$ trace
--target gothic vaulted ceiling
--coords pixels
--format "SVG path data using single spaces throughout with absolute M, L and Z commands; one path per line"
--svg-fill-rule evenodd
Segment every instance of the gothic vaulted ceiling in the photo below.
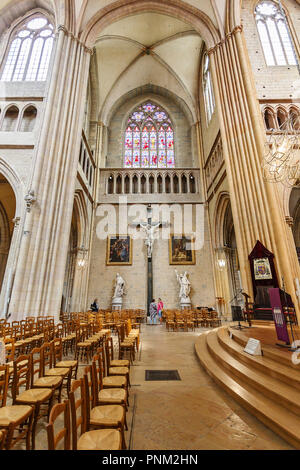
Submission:
M 127 17 L 116 22 L 105 28 L 98 38 L 95 45 L 98 94 L 100 118 L 104 120 L 111 106 L 124 94 L 136 88 L 149 84 L 156 85 L 172 92 L 184 100 L 193 114 L 196 106 L 199 78 L 200 55 L 202 44 L 202 38 L 188 24 L 165 15 L 150 12 Z

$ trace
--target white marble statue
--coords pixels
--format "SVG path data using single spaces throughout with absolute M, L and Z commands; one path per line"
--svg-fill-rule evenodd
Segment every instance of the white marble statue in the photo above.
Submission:
M 124 280 L 119 273 L 117 273 L 116 278 L 115 285 L 114 298 L 122 298 L 124 291 L 125 282 Z
M 175 275 L 176 273 L 177 280 L 180 285 L 180 289 L 179 296 L 181 305 L 182 304 L 189 304 L 191 303 L 189 295 L 190 294 L 191 284 L 187 277 L 187 273 L 185 270 L 184 274 L 178 274 L 177 270 L 175 270 Z
M 161 223 L 159 221 L 157 224 L 153 225 L 153 226 L 147 223 L 141 223 L 140 225 L 146 234 L 145 245 L 147 246 L 148 258 L 151 258 L 154 239 L 154 235 L 155 233 L 158 229 Z

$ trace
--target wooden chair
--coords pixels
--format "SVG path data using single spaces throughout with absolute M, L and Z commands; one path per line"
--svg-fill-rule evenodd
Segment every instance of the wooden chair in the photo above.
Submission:
M 123 323 L 121 326 L 117 326 L 118 341 L 119 351 L 119 359 L 122 359 L 124 354 L 125 353 L 129 352 L 129 359 L 132 364 L 135 359 L 135 339 L 133 338 L 126 338 L 125 335 L 125 327 Z
M 47 430 L 48 446 L 48 450 L 56 450 L 59 443 L 63 438 L 63 450 L 71 450 L 71 433 L 70 410 L 70 403 L 68 399 L 63 403 L 59 403 L 53 406 L 51 410 L 49 418 L 49 422 L 46 428 Z M 63 428 L 59 430 L 56 435 L 55 432 L 54 426 L 56 419 L 63 413 L 64 419 L 64 424 Z
M 72 450 L 122 450 L 122 435 L 120 430 L 112 429 L 102 429 L 87 431 L 86 400 L 83 379 L 73 381 L 70 396 L 71 421 L 72 425 Z M 75 393 L 78 388 L 80 391 L 80 397 L 76 401 Z M 80 436 L 78 440 L 78 430 L 80 427 Z
M 105 347 L 107 352 L 106 354 L 109 359 L 109 367 L 126 367 L 130 370 L 130 360 L 126 359 L 114 359 L 114 352 L 113 339 L 114 338 L 110 337 L 106 339 L 105 343 Z
M 87 431 L 94 429 L 99 429 L 112 428 L 121 430 L 122 438 L 122 449 L 126 450 L 124 427 L 126 426 L 126 430 L 128 429 L 126 421 L 126 415 L 125 408 L 120 405 L 106 405 L 94 406 L 95 400 L 95 390 L 93 377 L 92 366 L 86 366 L 83 381 L 85 396 L 85 400 L 87 423 Z
M 31 372 L 32 368 L 31 363 L 32 359 L 32 355 L 20 355 L 14 362 L 14 374 L 12 388 L 12 393 L 13 405 L 25 405 L 34 406 L 34 413 L 32 429 L 32 450 L 35 450 L 35 432 L 38 419 L 43 416 L 40 411 L 42 405 L 47 405 L 47 416 L 49 417 L 53 396 L 53 390 L 50 388 L 30 388 L 31 382 Z M 24 387 L 24 392 L 19 390 Z
M 97 353 L 98 354 L 93 356 L 93 360 L 97 360 L 99 368 L 101 368 L 102 372 L 102 378 L 103 388 L 124 388 L 128 391 L 128 380 L 126 372 L 120 375 L 116 374 L 107 375 L 107 370 L 104 352 L 104 347 L 99 347 Z M 120 369 L 119 367 L 114 369 Z
M 109 339 L 107 339 L 105 343 L 105 347 L 98 348 L 98 354 L 101 350 L 101 354 L 103 355 L 103 358 L 105 354 L 106 374 L 108 376 L 124 376 L 126 377 L 128 386 L 130 386 L 130 383 L 129 368 L 125 366 L 119 365 L 111 366 L 110 349 L 109 344 L 108 346 Z
M 63 377 L 58 375 L 59 376 L 43 376 L 43 363 L 42 352 L 41 348 L 34 348 L 31 353 L 32 357 L 31 364 L 32 369 L 31 374 L 31 388 L 52 388 L 53 392 L 57 391 L 57 399 L 59 403 L 61 400 L 61 394 L 63 381 Z
M 184 320 L 186 329 L 187 332 L 189 328 L 193 330 L 191 331 L 195 331 L 195 326 L 193 318 L 191 313 L 184 313 L 183 316 L 184 316 Z
M 42 370 L 41 374 L 43 377 L 48 376 L 57 377 L 61 377 L 63 380 L 62 388 L 66 389 L 68 395 L 70 390 L 71 374 L 71 368 L 55 367 L 54 368 L 53 352 L 53 348 L 51 343 L 47 342 L 42 345 L 41 350 Z
M 176 313 L 175 311 L 175 324 L 176 330 L 179 330 L 180 328 L 185 330 L 186 328 L 183 315 L 182 313 L 177 311 Z
M 33 406 L 6 405 L 8 386 L 9 370 L 7 365 L 0 366 L 0 429 L 5 431 L 5 438 L 2 435 L 2 439 L 5 439 L 2 443 L 3 447 L 8 450 L 14 447 L 16 443 L 23 439 L 26 439 L 26 449 L 30 450 L 30 438 L 32 426 L 34 410 Z
M 75 349 L 75 360 L 79 361 L 79 359 L 82 360 L 85 358 L 87 363 L 89 363 L 92 357 L 92 343 L 94 342 L 88 341 L 88 331 L 87 326 L 82 326 L 78 328 L 77 328 L 75 334 L 76 332 Z
M 102 363 L 99 359 L 99 355 L 94 355 L 92 363 L 92 368 L 94 384 L 94 395 L 95 397 L 94 406 L 110 404 L 118 404 L 124 406 L 126 412 L 128 403 L 129 405 L 128 396 L 128 392 L 125 386 L 125 380 L 123 386 L 117 387 L 109 387 L 108 384 L 104 387 L 103 379 L 104 381 Z
M 53 366 L 57 368 L 70 368 L 71 370 L 71 379 L 77 380 L 78 362 L 77 360 L 63 360 L 63 348 L 62 339 L 60 338 L 55 338 L 52 342 Z
M 171 328 L 174 332 L 176 328 L 176 324 L 174 318 L 174 313 L 172 312 L 166 312 L 166 328 L 168 332 Z

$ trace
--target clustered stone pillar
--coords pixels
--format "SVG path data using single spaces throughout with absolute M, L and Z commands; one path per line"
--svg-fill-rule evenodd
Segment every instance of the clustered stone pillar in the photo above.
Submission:
M 211 66 L 214 86 L 220 119 L 220 124 L 226 170 L 230 191 L 230 197 L 235 228 L 242 280 L 244 290 L 252 294 L 252 287 L 248 257 L 255 244 L 256 240 L 260 240 L 270 251 L 274 252 L 278 278 L 284 277 L 287 292 L 291 294 L 300 320 L 298 299 L 295 294 L 294 279 L 299 276 L 299 269 L 291 259 L 296 253 L 291 253 L 289 257 L 287 228 L 284 217 L 283 206 L 279 198 L 276 186 L 264 181 L 261 166 L 265 139 L 264 130 L 251 68 L 245 43 L 242 27 L 238 26 L 219 43 L 208 51 L 211 61 Z
M 43 122 L 36 153 L 30 190 L 34 191 L 35 200 L 27 213 L 9 309 L 12 314 L 12 318 L 17 320 L 29 315 L 53 315 L 58 319 L 60 309 L 72 214 L 82 126 L 91 51 L 63 27 L 59 26 L 57 35 L 54 62 L 47 95 Z

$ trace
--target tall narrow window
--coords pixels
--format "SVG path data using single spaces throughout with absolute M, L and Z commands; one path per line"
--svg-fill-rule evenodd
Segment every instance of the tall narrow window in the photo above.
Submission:
M 46 17 L 39 15 L 32 18 L 32 17 L 15 32 L 12 42 L 10 44 L 9 49 L 4 66 L 2 70 L 1 81 L 46 81 L 54 39 L 54 35 L 53 26 Z
M 255 10 L 255 17 L 257 26 L 267 66 L 297 65 L 290 33 L 287 27 L 284 15 L 278 6 L 272 1 L 262 1 L 257 6 Z
M 210 68 L 210 64 L 208 55 L 206 54 L 204 58 L 203 65 L 203 89 L 205 105 L 207 121 L 207 123 L 209 123 L 212 117 L 215 107 L 215 102 L 212 84 L 211 77 Z
M 125 135 L 124 166 L 128 168 L 132 167 L 153 168 L 172 168 L 175 166 L 174 145 L 174 134 L 171 121 L 167 113 L 162 108 L 148 101 L 135 109 L 128 119 Z

